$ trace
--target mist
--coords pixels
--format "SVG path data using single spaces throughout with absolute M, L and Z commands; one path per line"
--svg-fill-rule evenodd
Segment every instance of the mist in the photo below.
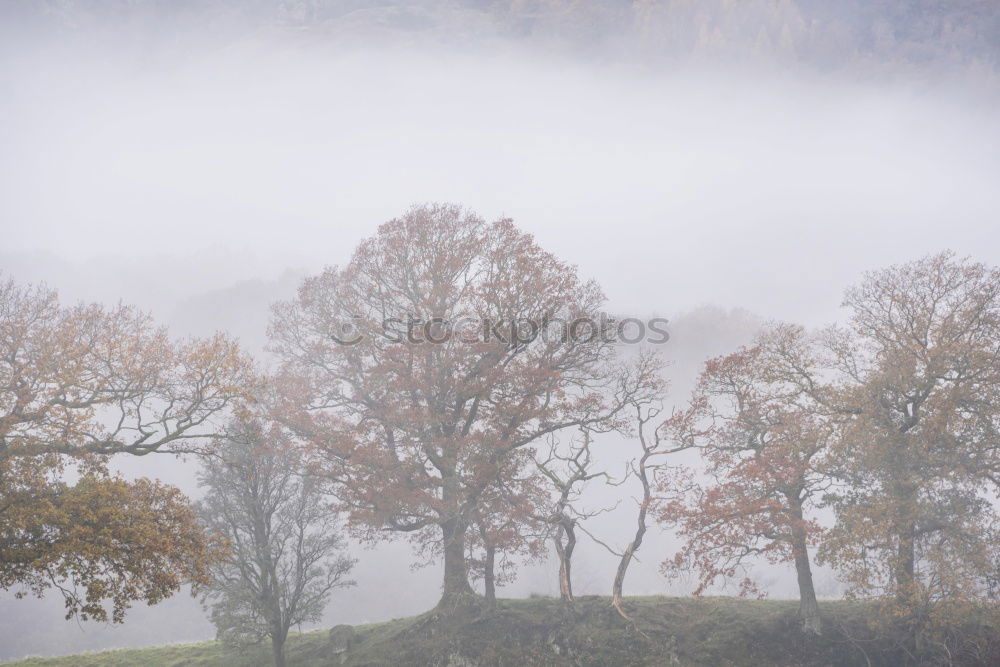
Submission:
M 348 261 L 356 245 L 416 202 L 460 202 L 489 220 L 505 216 L 606 291 L 610 312 L 670 318 L 668 408 L 684 406 L 704 361 L 749 342 L 764 322 L 778 320 L 820 327 L 840 319 L 843 290 L 871 270 L 949 249 L 989 265 L 1000 265 L 1000 131 L 996 79 L 989 66 L 917 65 L 867 57 L 820 67 L 815 58 L 654 57 L 614 21 L 596 31 L 520 33 L 475 3 L 424 3 L 420 12 L 374 2 L 320 16 L 286 2 L 278 14 L 265 2 L 240 12 L 223 3 L 176 10 L 163 2 L 128 10 L 105 4 L 50 4 L 45 14 L 17 2 L 0 11 L 7 43 L 0 55 L 0 272 L 20 283 L 45 282 L 67 301 L 129 302 L 149 310 L 177 336 L 233 333 L 268 368 L 276 363 L 266 350 L 270 304 L 293 298 L 302 278 Z M 154 607 L 135 606 L 125 626 L 66 623 L 59 595 L 18 601 L 9 590 L 0 597 L 0 659 L 212 638 L 213 628 L 197 601 L 182 593 Z M 410 546 L 401 540 L 369 550 L 353 575 L 359 585 L 338 594 L 320 625 L 365 623 L 416 614 L 433 606 L 439 595 L 438 565 L 413 570 Z M 664 580 L 658 566 L 678 545 L 673 535 L 654 529 L 627 583 L 628 595 L 688 594 L 693 585 Z M 116 457 L 127 477 L 155 476 L 198 498 L 193 459 Z M 627 493 L 590 484 L 584 498 L 595 508 L 623 495 L 620 507 L 587 525 L 612 545 L 628 539 L 635 507 Z M 581 595 L 605 594 L 616 559 L 597 544 L 584 543 L 577 558 L 576 585 Z M 504 596 L 558 595 L 554 560 L 523 568 Z M 795 597 L 795 586 L 781 566 L 763 565 L 759 577 L 772 598 Z M 610 435 L 597 443 L 610 470 L 621 467 L 629 443 Z M 832 571 L 816 568 L 819 595 L 837 598 L 844 589 Z

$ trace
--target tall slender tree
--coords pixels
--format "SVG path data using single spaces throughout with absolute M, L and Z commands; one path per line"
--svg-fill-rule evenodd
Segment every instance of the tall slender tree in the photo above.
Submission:
M 595 468 L 592 450 L 592 434 L 587 430 L 582 428 L 579 437 L 569 439 L 565 446 L 555 437 L 550 438 L 548 452 L 536 459 L 537 468 L 548 483 L 551 499 L 540 508 L 544 512 L 537 517 L 547 525 L 559 564 L 558 575 L 560 596 L 563 601 L 571 603 L 574 599 L 572 581 L 572 561 L 578 541 L 578 529 L 582 529 L 579 523 L 611 509 L 611 507 L 588 510 L 580 505 L 580 495 L 587 482 L 600 477 L 610 482 L 607 472 Z
M 681 447 L 693 447 L 701 453 L 706 468 L 697 475 L 675 473 L 662 477 L 664 495 L 673 497 L 662 505 L 659 516 L 664 523 L 677 527 L 686 544 L 664 567 L 672 576 L 693 567 L 699 575 L 698 595 L 719 579 L 733 579 L 755 559 L 763 557 L 775 562 L 794 561 L 800 597 L 799 617 L 805 631 L 820 633 L 821 623 L 808 550 L 820 533 L 820 526 L 807 516 L 830 484 L 822 468 L 837 425 L 807 392 L 787 377 L 798 369 L 814 370 L 817 364 L 814 346 L 799 326 L 775 325 L 762 332 L 752 344 L 732 354 L 708 361 L 687 409 L 672 416 L 660 430 Z M 744 576 L 740 584 L 743 593 L 754 590 L 752 578 Z
M 657 492 L 657 475 L 666 465 L 665 456 L 679 451 L 683 446 L 675 446 L 662 436 L 659 420 L 662 408 L 658 401 L 636 401 L 630 406 L 635 415 L 632 427 L 639 450 L 639 455 L 627 463 L 627 473 L 639 482 L 641 495 L 636 498 L 637 510 L 635 528 L 632 538 L 618 555 L 619 561 L 612 584 L 612 606 L 625 620 L 631 620 L 623 607 L 623 588 L 628 569 L 634 560 L 644 541 L 650 513 L 655 512 L 661 499 Z

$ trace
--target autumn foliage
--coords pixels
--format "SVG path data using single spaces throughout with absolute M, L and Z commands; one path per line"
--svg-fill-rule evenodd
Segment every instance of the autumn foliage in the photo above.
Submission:
M 676 575 L 693 568 L 700 581 L 694 593 L 699 594 L 718 580 L 736 580 L 743 594 L 757 591 L 747 571 L 756 559 L 795 563 L 801 600 L 800 615 L 808 630 L 819 632 L 820 624 L 807 547 L 815 545 L 822 528 L 806 517 L 830 482 L 821 468 L 834 431 L 834 425 L 810 394 L 793 381 L 798 369 L 813 369 L 816 363 L 803 329 L 777 325 L 760 334 L 753 344 L 734 353 L 707 362 L 688 408 L 665 421 L 659 429 L 679 446 L 698 449 L 704 463 L 703 478 L 677 468 L 661 479 L 665 500 L 659 509 L 660 521 L 677 527 L 685 546 L 666 565 L 667 572 Z
M 42 287 L 22 287 L 10 282 L 0 285 L 0 587 L 40 595 L 52 587 L 64 595 L 68 615 L 120 622 L 134 599 L 154 603 L 176 591 L 185 580 L 205 582 L 206 564 L 214 551 L 198 528 L 187 500 L 175 489 L 150 480 L 126 481 L 108 472 L 112 455 L 143 455 L 159 451 L 194 451 L 210 427 L 211 418 L 227 409 L 252 386 L 251 368 L 234 343 L 224 337 L 175 343 L 145 315 L 124 305 L 109 309 L 94 305 L 60 306 L 55 293 Z M 110 615 L 102 605 L 111 602 Z
M 145 315 L 129 307 L 63 306 L 47 288 L 0 284 L 0 587 L 25 595 L 59 591 L 70 617 L 121 622 L 133 601 L 156 603 L 191 581 L 205 589 L 222 636 L 243 639 L 271 636 L 278 664 L 291 625 L 320 618 L 332 590 L 343 585 L 354 560 L 345 556 L 338 518 L 344 515 L 352 535 L 368 542 L 408 535 L 423 562 L 444 560 L 441 608 L 452 612 L 474 597 L 469 578 L 482 581 L 489 601 L 524 561 L 541 560 L 550 542 L 558 556 L 560 597 L 573 604 L 572 556 L 581 533 L 613 551 L 620 560 L 611 586 L 612 604 L 625 619 L 624 582 L 654 518 L 681 541 L 662 567 L 670 578 L 694 574 L 696 595 L 733 582 L 742 595 L 758 593 L 751 569 L 763 561 L 795 570 L 803 631 L 826 633 L 813 579 L 814 562 L 833 567 L 848 596 L 878 600 L 880 630 L 899 638 L 899 655 L 913 662 L 934 646 L 949 652 L 948 630 L 973 609 L 995 615 L 1000 571 L 1000 270 L 943 253 L 868 274 L 845 295 L 846 323 L 813 332 L 792 324 L 768 323 L 749 345 L 707 361 L 688 402 L 668 415 L 662 410 L 663 364 L 655 350 L 624 356 L 605 316 L 601 291 L 504 218 L 491 223 L 455 205 L 416 206 L 362 243 L 346 265 L 305 280 L 294 300 L 276 305 L 269 336 L 280 367 L 264 383 L 228 337 L 174 342 Z M 584 529 L 583 522 L 609 508 L 587 508 L 579 495 L 588 482 L 612 476 L 597 464 L 596 437 L 610 431 L 638 443 L 625 476 L 640 492 L 630 541 L 618 552 Z M 147 479 L 129 481 L 113 474 L 114 455 L 199 454 L 207 493 L 200 520 L 179 490 Z M 680 451 L 697 460 L 686 467 L 675 463 Z
M 1000 535 L 996 510 L 1000 481 L 1000 270 L 945 254 L 871 273 L 846 293 L 845 304 L 852 312 L 847 326 L 826 333 L 837 393 L 830 393 L 829 406 L 849 418 L 831 454 L 834 474 L 847 488 L 835 497 L 836 523 L 819 554 L 838 568 L 853 595 L 876 596 L 884 601 L 883 616 L 897 620 L 907 630 L 911 651 L 920 651 L 925 635 L 985 600 L 997 601 L 997 578 L 1000 571 Z
M 398 531 L 444 555 L 444 597 L 470 593 L 466 564 L 467 534 L 497 477 L 514 475 L 519 450 L 560 429 L 607 422 L 652 379 L 621 373 L 613 342 L 600 331 L 584 336 L 541 335 L 543 327 L 557 320 L 599 322 L 604 296 L 595 284 L 581 280 L 574 269 L 548 253 L 506 219 L 488 222 L 453 205 L 420 206 L 381 227 L 377 235 L 361 244 L 346 267 L 330 269 L 304 283 L 295 301 L 277 306 L 272 331 L 273 348 L 284 361 L 283 385 L 287 391 L 284 421 L 313 446 L 316 468 L 327 478 L 354 524 L 374 539 Z
M 688 410 L 675 415 L 662 426 L 676 439 L 702 451 L 710 483 L 678 476 L 668 480 L 662 520 L 678 527 L 685 546 L 667 566 L 670 571 L 692 566 L 700 575 L 700 591 L 720 577 L 734 577 L 747 560 L 758 556 L 795 561 L 804 608 L 816 609 L 807 550 L 816 545 L 820 561 L 834 565 L 850 596 L 878 599 L 883 630 L 900 633 L 902 651 L 911 659 L 925 651 L 931 637 L 985 602 L 995 606 L 1000 557 L 996 507 L 1000 465 L 1000 271 L 944 253 L 865 275 L 864 281 L 848 290 L 843 304 L 850 312 L 849 324 L 809 334 L 797 327 L 781 325 L 764 332 L 754 345 L 708 363 Z M 820 504 L 833 508 L 835 521 L 822 529 L 813 510 Z

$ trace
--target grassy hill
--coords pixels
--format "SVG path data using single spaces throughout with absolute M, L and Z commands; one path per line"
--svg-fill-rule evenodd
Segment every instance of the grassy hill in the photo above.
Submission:
M 872 637 L 865 621 L 865 604 L 840 601 L 823 603 L 826 631 L 822 637 L 806 637 L 796 629 L 796 602 L 743 600 L 727 598 L 629 598 L 625 607 L 635 623 L 626 622 L 610 609 L 606 598 L 584 597 L 569 611 L 554 599 L 501 600 L 495 611 L 467 615 L 450 624 L 434 613 L 353 628 L 353 643 L 347 652 L 335 653 L 326 629 L 290 637 L 287 647 L 288 665 L 547 665 L 900 665 L 901 657 L 889 642 Z M 36 658 L 7 664 L 21 667 L 156 666 L 190 666 L 267 665 L 270 656 L 266 646 L 240 652 L 213 642 L 191 644 L 87 654 L 47 659 Z M 982 626 L 969 631 L 979 639 L 953 653 L 954 664 L 1000 664 L 999 628 Z

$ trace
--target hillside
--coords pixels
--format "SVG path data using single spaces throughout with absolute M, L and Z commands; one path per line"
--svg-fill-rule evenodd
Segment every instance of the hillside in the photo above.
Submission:
M 204 32 L 229 43 L 258 36 L 261 30 L 285 30 L 309 35 L 311 39 L 327 43 L 362 42 L 445 44 L 465 48 L 498 40 L 614 58 L 639 54 L 653 62 L 713 58 L 759 59 L 804 64 L 822 69 L 852 67 L 864 70 L 882 65 L 909 71 L 916 65 L 970 66 L 982 72 L 996 67 L 1000 53 L 995 36 L 1000 19 L 996 4 L 982 0 L 842 0 L 836 3 L 817 0 L 644 0 L 628 3 L 610 3 L 599 0 L 413 0 L 404 3 L 387 0 L 260 0 L 251 3 L 219 0 L 174 5 L 150 0 L 65 0 L 55 3 L 9 0 L 0 9 L 0 16 L 19 27 L 10 36 L 36 29 L 65 37 L 96 28 L 109 36 Z
M 865 623 L 865 604 L 840 601 L 823 603 L 827 632 L 820 638 L 806 638 L 796 629 L 796 602 L 710 598 L 702 599 L 654 597 L 629 599 L 625 607 L 636 623 L 628 624 L 610 609 L 606 598 L 588 597 L 579 599 L 572 613 L 554 599 L 501 600 L 497 611 L 464 618 L 451 628 L 433 613 L 342 630 L 341 634 L 354 635 L 347 652 L 337 652 L 326 629 L 289 637 L 287 652 L 288 665 L 671 665 L 878 665 L 901 664 L 900 657 L 889 643 L 872 638 Z M 68 667 L 145 665 L 160 667 L 186 665 L 191 666 L 268 665 L 269 653 L 266 647 L 242 653 L 228 650 L 217 642 L 190 644 L 4 663 L 14 667 Z M 1000 664 L 1000 642 L 996 628 L 981 626 L 969 634 L 979 636 L 974 654 L 972 640 L 954 656 L 954 664 Z

